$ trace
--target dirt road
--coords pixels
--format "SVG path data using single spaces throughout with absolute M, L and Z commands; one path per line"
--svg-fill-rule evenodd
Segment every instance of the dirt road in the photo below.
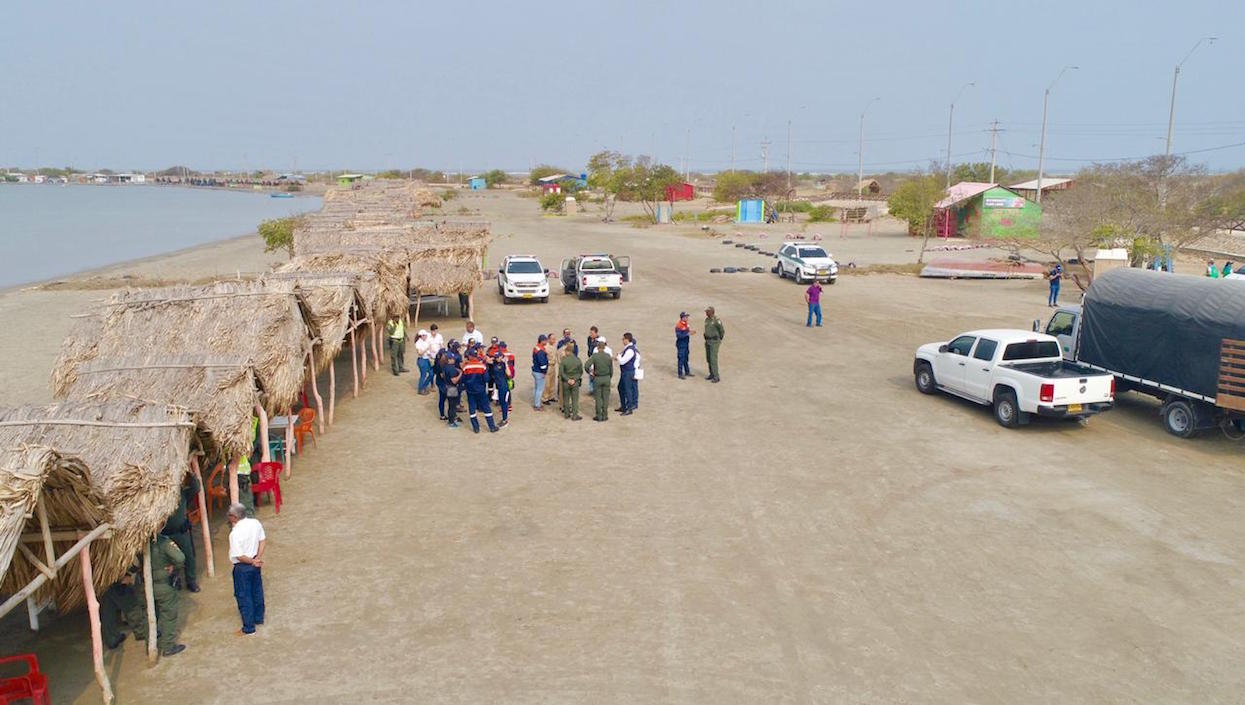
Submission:
M 1020 326 L 1047 313 L 1042 282 L 927 281 L 901 276 L 847 276 L 825 292 L 826 327 L 805 329 L 801 287 L 767 274 L 708 274 L 710 266 L 768 263 L 688 229 L 649 229 L 538 217 L 535 201 L 491 195 L 468 201 L 494 223 L 493 262 L 508 253 L 535 253 L 552 269 L 564 255 L 594 250 L 633 255 L 638 277 L 619 301 L 582 301 L 556 293 L 547 305 L 504 306 L 487 286 L 477 297 L 479 328 L 508 341 L 521 363 L 512 427 L 494 435 L 447 429 L 436 421 L 435 400 L 413 394 L 414 375 L 370 377 L 363 396 L 339 404 L 336 426 L 295 465 L 281 516 L 261 508 L 271 543 L 265 568 L 269 621 L 254 638 L 239 640 L 225 559 L 186 612 L 184 653 L 148 670 L 135 641 L 109 657 L 120 703 L 244 700 L 253 703 L 1231 703 L 1245 693 L 1242 591 L 1245 580 L 1245 448 L 1214 435 L 1185 442 L 1165 435 L 1150 403 L 1131 396 L 1087 425 L 1042 422 L 1013 432 L 997 426 L 985 408 L 912 389 L 911 358 L 916 345 L 980 326 Z M 531 379 L 523 364 L 537 334 L 570 326 L 580 341 L 595 324 L 615 343 L 626 329 L 637 336 L 647 372 L 637 414 L 600 424 L 530 411 Z M 17 632 L 52 668 L 58 701 L 94 703 L 83 624 L 68 618 L 35 641 Z M 706 382 L 700 342 L 693 343 L 692 380 L 676 379 L 672 329 L 680 310 L 690 311 L 697 331 L 711 303 L 727 325 L 720 385 Z M 911 261 L 913 242 L 898 234 L 840 236 L 837 225 L 826 228 L 826 246 L 843 261 Z M 54 347 L 64 330 L 39 330 L 40 344 Z M 457 317 L 439 320 L 445 332 L 462 334 Z M 45 374 L 49 360 L 31 364 L 30 376 Z

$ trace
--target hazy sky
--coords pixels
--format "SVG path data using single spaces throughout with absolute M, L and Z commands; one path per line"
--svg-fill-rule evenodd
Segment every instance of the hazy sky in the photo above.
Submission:
M 73 165 L 81 168 L 156 169 L 183 163 L 196 168 L 520 168 L 545 161 L 578 170 L 590 154 L 604 148 L 650 154 L 678 168 L 686 150 L 693 169 L 718 170 L 730 167 L 733 124 L 739 168 L 760 168 L 763 141 L 769 139 L 769 168 L 786 169 L 787 125 L 791 121 L 793 168 L 798 171 L 855 171 L 860 110 L 876 95 L 865 121 L 865 170 L 902 170 L 945 157 L 948 104 L 961 85 L 975 80 L 956 103 L 953 154 L 957 161 L 988 160 L 989 121 L 1000 120 L 999 164 L 1017 168 L 1036 167 L 1044 89 L 1067 64 L 1081 67 L 1064 75 L 1050 96 L 1047 172 L 1068 172 L 1091 160 L 1137 157 L 1163 151 L 1173 69 L 1200 37 L 1218 34 L 1219 41 L 1194 53 L 1181 72 L 1173 149 L 1219 170 L 1245 166 L 1245 1 L 944 2 L 939 0 L 755 2 L 347 2 L 110 2 L 5 2 L 0 12 L 0 165 Z

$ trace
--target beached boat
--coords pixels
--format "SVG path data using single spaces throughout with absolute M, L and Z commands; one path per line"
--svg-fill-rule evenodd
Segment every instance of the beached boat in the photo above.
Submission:
M 294 198 L 294 194 L 290 193 L 280 192 L 275 192 L 270 194 L 270 198 Z

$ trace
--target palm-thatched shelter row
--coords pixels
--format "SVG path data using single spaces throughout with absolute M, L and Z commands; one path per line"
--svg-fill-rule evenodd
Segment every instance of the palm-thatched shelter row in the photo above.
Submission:
M 103 667 L 96 593 L 120 578 L 146 549 L 176 506 L 186 473 L 202 478 L 204 457 L 222 459 L 229 467 L 252 449 L 258 424 L 263 460 L 268 460 L 268 418 L 274 414 L 290 415 L 310 385 L 322 433 L 326 417 L 315 376 L 327 371 L 330 382 L 328 419 L 331 424 L 335 400 L 335 358 L 349 346 L 356 395 L 367 373 L 367 341 L 371 340 L 373 369 L 382 359 L 378 321 L 409 312 L 410 291 L 469 294 L 478 286 L 489 236 L 487 223 L 417 221 L 421 188 L 402 182 L 371 182 L 361 188 L 334 190 L 325 196 L 323 211 L 308 218 L 296 236 L 297 257 L 256 280 L 119 291 L 77 318 L 52 371 L 53 405 L 0 410 L 0 593 L 11 596 L 0 608 L 0 616 L 29 598 L 28 606 L 52 598 L 62 611 L 85 604 L 91 616 L 96 674 L 108 702 L 112 695 Z M 202 490 L 198 499 L 208 575 L 213 573 L 207 511 Z M 286 463 L 288 473 L 293 427 L 286 423 Z M 154 603 L 148 593 L 149 628 L 155 630 Z M 149 658 L 155 658 L 155 633 L 148 640 Z

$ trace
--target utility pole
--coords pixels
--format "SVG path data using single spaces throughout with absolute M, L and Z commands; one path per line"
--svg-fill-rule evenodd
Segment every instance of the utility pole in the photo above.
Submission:
M 761 144 L 761 154 L 763 162 L 763 174 L 768 173 L 768 149 L 771 143 L 768 138 L 764 138 Z
M 791 133 L 792 121 L 788 119 L 787 126 L 787 191 L 790 192 L 792 187 L 791 154 Z
M 964 90 L 971 86 L 975 86 L 975 82 L 970 82 L 962 86 L 950 103 L 948 130 L 946 173 L 946 188 L 950 190 L 951 182 L 952 156 L 951 148 L 952 144 L 952 128 L 955 103 L 958 99 Z
M 684 166 L 684 181 L 687 182 L 690 178 L 690 159 L 689 155 L 690 145 L 690 128 L 687 128 L 685 135 Z
M 998 127 L 998 121 L 996 118 L 992 124 L 991 135 L 992 133 L 990 153 L 991 151 L 991 160 L 989 181 L 994 184 L 995 180 L 996 152 Z
M 859 141 L 858 144 L 858 203 L 863 200 L 863 146 L 864 120 L 867 110 L 872 103 L 881 99 L 878 97 L 874 97 L 865 106 L 860 115 Z
M 1067 70 L 1078 70 L 1079 66 L 1065 66 L 1046 89 L 1044 93 L 1042 125 L 1039 152 L 1038 175 L 1035 202 L 1040 205 L 1043 185 L 1044 165 L 1044 152 L 1046 137 L 1047 114 L 1048 102 L 1050 93 L 1054 86 L 1057 82 Z
M 733 173 L 735 170 L 736 144 L 736 127 L 733 123 L 731 130 L 731 165 L 730 169 Z
M 1217 39 L 1217 37 L 1204 37 L 1198 41 L 1180 62 L 1175 66 L 1173 78 L 1169 116 L 1169 120 L 1166 139 L 1165 155 L 1170 157 L 1174 120 L 1174 113 L 1176 97 L 1177 82 L 1183 65 L 1204 42 L 1209 48 Z

